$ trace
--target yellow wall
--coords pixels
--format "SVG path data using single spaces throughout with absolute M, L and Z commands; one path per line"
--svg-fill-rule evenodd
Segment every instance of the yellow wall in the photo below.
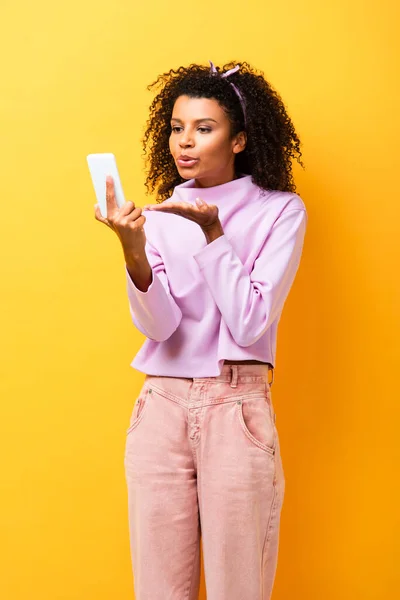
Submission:
M 115 152 L 128 199 L 147 204 L 140 142 L 152 96 L 145 88 L 160 72 L 193 62 L 247 60 L 259 69 L 282 94 L 301 137 L 306 171 L 295 168 L 298 190 L 308 207 L 309 223 L 302 264 L 280 323 L 274 390 L 286 480 L 286 489 L 274 600 L 392 600 L 399 591 L 398 546 L 399 402 L 399 200 L 397 176 L 399 128 L 398 101 L 399 18 L 396 0 L 268 3 L 260 1 L 189 4 L 150 2 L 15 0 L 1 3 L 1 239 L 0 596 L 6 600 L 127 600 L 133 597 L 123 462 L 125 430 L 144 376 L 128 366 L 145 338 L 131 324 L 126 294 L 123 255 L 116 236 L 93 218 L 94 198 L 85 158 L 89 152 Z

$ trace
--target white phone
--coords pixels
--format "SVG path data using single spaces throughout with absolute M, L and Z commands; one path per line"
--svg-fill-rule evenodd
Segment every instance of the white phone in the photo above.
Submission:
M 106 176 L 109 175 L 113 178 L 116 201 L 119 208 L 125 203 L 125 199 L 118 170 L 115 157 L 113 153 L 96 153 L 87 155 L 88 165 L 100 211 L 103 217 L 107 217 L 106 192 Z

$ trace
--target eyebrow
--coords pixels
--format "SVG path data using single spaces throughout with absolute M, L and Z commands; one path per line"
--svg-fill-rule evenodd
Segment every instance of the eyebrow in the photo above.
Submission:
M 198 123 L 204 121 L 212 121 L 216 123 L 217 123 L 217 121 L 211 118 L 199 118 L 201 119 L 197 119 L 193 122 Z M 173 121 L 177 121 L 182 122 L 182 120 L 178 118 L 171 118 L 171 122 Z

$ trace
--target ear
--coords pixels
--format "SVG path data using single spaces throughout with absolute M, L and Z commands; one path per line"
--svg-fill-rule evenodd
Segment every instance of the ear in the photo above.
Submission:
M 247 136 L 245 131 L 240 131 L 235 138 L 233 144 L 233 149 L 232 149 L 234 153 L 239 153 L 243 151 L 245 149 L 247 141 Z

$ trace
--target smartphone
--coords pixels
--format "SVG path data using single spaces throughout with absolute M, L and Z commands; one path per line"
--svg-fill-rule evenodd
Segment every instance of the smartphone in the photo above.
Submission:
M 116 201 L 119 208 L 125 203 L 125 199 L 119 174 L 114 153 L 97 153 L 87 155 L 87 161 L 97 200 L 102 216 L 107 218 L 106 191 L 106 178 L 108 174 L 113 178 Z

